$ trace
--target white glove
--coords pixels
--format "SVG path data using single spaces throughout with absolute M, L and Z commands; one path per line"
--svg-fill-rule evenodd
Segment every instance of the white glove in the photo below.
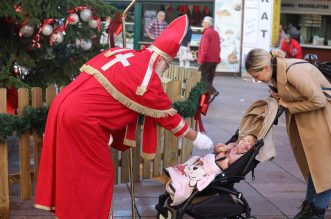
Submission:
M 196 138 L 193 142 L 194 146 L 197 147 L 197 148 L 202 150 L 203 149 L 209 149 L 213 147 L 213 143 L 211 139 L 207 136 L 199 132 L 198 133 L 198 134 Z

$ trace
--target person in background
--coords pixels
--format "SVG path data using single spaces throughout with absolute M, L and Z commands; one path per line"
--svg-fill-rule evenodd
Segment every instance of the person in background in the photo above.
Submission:
M 283 30 L 283 26 L 281 23 L 279 26 L 279 36 L 278 43 L 278 47 L 282 47 L 281 46 L 286 34 L 284 28 Z
M 178 137 L 185 137 L 193 141 L 193 145 L 201 149 L 206 149 L 213 146 L 211 139 L 205 135 L 189 127 L 187 122 L 172 108 L 172 104 L 164 90 L 157 72 L 164 72 L 177 53 L 182 39 L 185 35 L 188 23 L 187 15 L 175 19 L 169 26 L 149 47 L 136 51 L 132 49 L 120 48 L 109 49 L 92 58 L 82 66 L 80 75 L 57 95 L 50 107 L 47 119 L 35 197 L 35 207 L 55 212 L 56 216 L 61 219 L 102 219 L 111 218 L 111 210 L 115 172 L 110 147 L 123 151 L 130 147 L 135 147 L 135 136 L 140 114 L 144 115 L 144 127 L 142 133 L 142 158 L 147 159 L 153 159 L 156 153 L 157 141 L 157 124 L 171 131 L 172 134 Z
M 287 31 L 286 32 L 293 38 L 297 41 L 300 42 L 300 32 L 297 28 L 296 26 L 295 26 L 291 23 L 290 23 L 287 28 Z
M 255 80 L 259 80 L 269 85 L 272 84 L 276 89 L 270 94 L 278 101 L 279 105 L 285 108 L 286 126 L 290 142 L 298 165 L 306 181 L 307 185 L 306 196 L 300 212 L 294 216 L 294 219 L 323 219 L 331 198 L 331 173 L 330 175 L 331 164 L 331 85 L 321 72 L 313 65 L 298 59 L 285 59 L 282 51 L 268 51 L 261 49 L 253 49 L 247 55 L 245 62 L 245 67 L 247 71 Z
M 288 34 L 285 34 L 284 39 L 281 44 L 280 49 L 286 53 L 286 58 L 291 58 L 302 59 L 302 49 L 300 46 L 298 41 L 293 38 Z
M 190 26 L 189 25 L 185 36 L 181 44 L 178 54 L 179 61 L 180 67 L 190 68 L 190 62 L 193 57 L 192 56 L 190 48 L 190 43 L 192 35 L 192 30 Z
M 213 84 L 214 77 L 217 64 L 221 62 L 220 55 L 221 50 L 220 47 L 220 37 L 217 31 L 214 30 L 213 25 L 213 18 L 209 16 L 205 16 L 202 22 L 203 33 L 198 51 L 198 62 L 200 65 L 199 71 L 200 69 L 202 76 L 202 81 L 206 83 L 207 87 L 207 91 L 210 95 L 210 104 L 214 99 L 214 98 L 220 94 L 215 88 Z
M 150 39 L 155 40 L 167 26 L 168 25 L 166 21 L 165 20 L 166 15 L 164 11 L 159 11 L 156 19 L 152 21 L 146 29 L 146 33 Z

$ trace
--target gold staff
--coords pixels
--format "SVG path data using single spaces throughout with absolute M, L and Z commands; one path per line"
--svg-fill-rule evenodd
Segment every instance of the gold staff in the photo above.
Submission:
M 131 192 L 132 210 L 132 218 L 134 219 L 136 218 L 135 209 L 135 203 L 134 188 L 133 169 L 133 151 L 132 147 L 130 147 L 129 152 L 129 165 L 131 189 L 130 194 Z M 125 23 L 126 15 L 131 7 L 133 6 L 136 1 L 137 0 L 132 0 L 132 1 L 125 10 L 122 15 L 122 32 L 123 48 L 126 48 L 126 32 Z

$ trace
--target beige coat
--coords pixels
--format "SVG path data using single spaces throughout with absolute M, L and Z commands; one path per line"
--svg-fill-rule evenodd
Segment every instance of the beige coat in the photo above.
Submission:
M 303 61 L 296 59 L 285 59 L 277 58 L 277 83 L 278 93 L 281 99 L 289 103 L 289 105 L 286 111 L 286 120 L 287 130 L 292 148 L 297 162 L 304 177 L 307 179 L 309 173 L 311 174 L 316 191 L 318 194 L 331 188 L 331 100 L 325 96 L 321 88 L 324 87 L 331 88 L 331 85 L 319 71 L 317 68 L 310 64 L 297 64 L 290 67 L 286 74 L 286 69 L 293 63 Z M 331 95 L 330 90 L 327 94 Z

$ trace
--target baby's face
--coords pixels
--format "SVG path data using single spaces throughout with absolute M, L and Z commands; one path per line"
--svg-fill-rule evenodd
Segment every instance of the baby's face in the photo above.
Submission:
M 237 151 L 237 153 L 244 153 L 251 149 L 252 147 L 256 142 L 256 141 L 255 137 L 254 137 L 250 135 L 246 136 L 241 139 L 236 147 Z

